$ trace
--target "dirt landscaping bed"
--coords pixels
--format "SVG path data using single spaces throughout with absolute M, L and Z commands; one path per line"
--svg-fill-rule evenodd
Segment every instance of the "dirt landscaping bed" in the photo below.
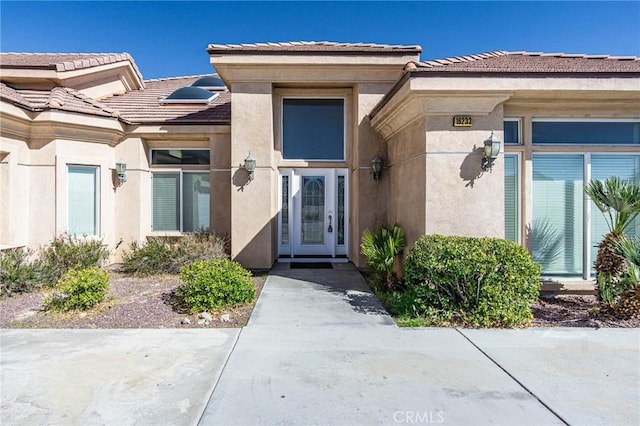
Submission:
M 168 275 L 139 278 L 110 272 L 110 289 L 105 301 L 86 313 L 74 312 L 64 314 L 43 312 L 42 304 L 46 290 L 34 293 L 21 294 L 0 300 L 0 328 L 187 328 L 240 327 L 246 324 L 252 312 L 255 302 L 243 307 L 228 309 L 213 313 L 213 320 L 208 322 L 198 317 L 198 314 L 189 314 L 177 308 L 175 302 L 175 290 L 180 283 L 178 276 Z M 595 296 L 575 295 L 559 295 L 550 297 L 542 297 L 533 307 L 534 318 L 531 327 L 640 327 L 640 318 L 623 319 L 616 317 L 609 312 L 599 310 Z M 265 282 L 265 276 L 253 277 L 258 297 Z M 223 321 L 219 318 L 227 313 L 229 317 L 229 321 Z M 186 318 L 190 323 L 184 324 Z
M 592 327 L 596 328 L 607 327 L 618 327 L 627 328 L 640 327 L 640 318 L 621 318 L 609 311 L 600 308 L 595 296 L 587 295 L 571 295 L 567 294 L 548 297 L 541 297 L 539 301 L 532 306 L 534 316 L 533 327 Z
M 47 289 L 34 293 L 20 294 L 0 300 L 0 328 L 180 328 L 184 327 L 191 328 L 238 327 L 244 326 L 251 315 L 255 302 L 245 306 L 213 312 L 211 321 L 200 318 L 198 314 L 189 314 L 175 306 L 175 290 L 180 284 L 179 277 L 172 275 L 153 276 L 141 278 L 110 272 L 110 289 L 104 301 L 94 308 L 86 312 L 49 313 L 42 310 L 43 302 Z M 253 278 L 256 290 L 256 300 L 263 288 L 265 276 L 257 276 Z

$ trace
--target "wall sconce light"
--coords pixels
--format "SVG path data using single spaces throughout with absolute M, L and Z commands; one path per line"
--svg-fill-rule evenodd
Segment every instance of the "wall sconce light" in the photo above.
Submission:
M 482 170 L 485 171 L 491 170 L 494 162 L 497 158 L 500 152 L 500 141 L 495 137 L 493 131 L 490 137 L 484 141 L 484 157 L 482 161 Z
M 117 162 L 116 161 L 115 170 L 119 184 L 118 186 L 121 186 L 127 180 L 126 173 L 126 163 L 121 160 Z
M 373 174 L 374 181 L 379 179 L 383 164 L 382 158 L 377 154 L 376 155 L 371 161 L 371 167 Z
M 244 166 L 245 170 L 249 173 L 249 181 L 253 181 L 255 172 L 256 164 L 256 160 L 252 157 L 250 153 L 249 154 L 245 159 L 244 162 Z

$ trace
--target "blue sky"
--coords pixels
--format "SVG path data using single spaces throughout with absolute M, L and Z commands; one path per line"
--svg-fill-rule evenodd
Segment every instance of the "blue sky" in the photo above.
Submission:
M 0 50 L 4 52 L 128 52 L 133 56 L 145 78 L 211 73 L 206 47 L 208 43 L 243 43 L 298 40 L 313 41 L 367 42 L 397 44 L 420 44 L 423 48 L 422 59 L 428 59 L 498 50 L 517 50 L 640 56 L 640 1 L 610 2 L 548 1 L 530 2 L 434 2 L 215 2 L 211 1 L 181 2 L 144 1 L 136 2 L 53 1 L 45 2 L 18 2 L 1 0 Z

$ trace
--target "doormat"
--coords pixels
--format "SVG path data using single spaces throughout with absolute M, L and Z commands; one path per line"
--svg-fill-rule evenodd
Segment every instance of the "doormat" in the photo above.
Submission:
M 328 262 L 293 262 L 289 264 L 291 269 L 333 269 L 332 263 Z

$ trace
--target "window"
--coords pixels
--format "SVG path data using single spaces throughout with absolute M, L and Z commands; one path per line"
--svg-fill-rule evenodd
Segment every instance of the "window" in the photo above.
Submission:
M 535 261 L 543 265 L 543 275 L 562 275 L 575 276 L 582 275 L 583 257 L 583 190 L 584 184 L 582 155 L 533 155 L 533 214 L 531 232 L 532 256 Z
M 151 165 L 210 165 L 210 151 L 207 149 L 151 149 Z
M 520 121 L 517 119 L 505 119 L 503 123 L 504 133 L 504 144 L 516 145 L 521 143 L 520 132 Z
M 619 155 L 593 154 L 590 156 L 591 164 L 591 180 L 604 180 L 611 176 L 617 176 L 622 179 L 631 181 L 640 184 L 640 155 Z M 598 249 L 597 245 L 609 231 L 609 229 L 603 214 L 598 209 L 592 201 L 591 203 L 591 260 L 592 274 L 596 273 L 594 267 Z M 640 217 L 635 222 L 628 227 L 625 231 L 629 236 L 640 235 Z
M 306 99 L 288 98 L 283 100 L 282 113 L 283 117 L 282 130 L 282 155 L 284 159 L 299 160 L 344 160 L 344 99 Z
M 72 235 L 81 235 L 92 236 L 98 234 L 98 167 L 78 166 L 68 166 L 68 232 Z
M 599 121 L 595 120 L 583 121 L 534 120 L 532 123 L 532 140 L 534 144 L 573 144 L 588 145 L 631 144 L 635 145 L 640 144 L 640 122 L 636 121 Z
M 156 172 L 152 174 L 153 184 L 152 206 L 153 210 L 152 226 L 154 231 L 203 232 L 207 232 L 210 227 L 210 172 L 194 172 L 178 171 L 176 172 Z
M 581 276 L 586 279 L 593 277 L 598 244 L 609 230 L 603 215 L 592 202 L 584 203 L 584 185 L 591 180 L 603 180 L 612 176 L 640 183 L 640 154 L 601 154 L 582 153 L 578 154 L 533 154 L 533 221 L 531 230 L 532 252 L 533 259 L 543 265 L 543 275 L 560 276 Z M 640 234 L 640 218 L 625 231 L 630 235 Z
M 505 239 L 517 242 L 520 240 L 519 223 L 519 187 L 520 183 L 519 176 L 519 156 L 516 154 L 505 154 L 504 159 L 504 170 L 505 175 L 504 179 L 505 201 Z

